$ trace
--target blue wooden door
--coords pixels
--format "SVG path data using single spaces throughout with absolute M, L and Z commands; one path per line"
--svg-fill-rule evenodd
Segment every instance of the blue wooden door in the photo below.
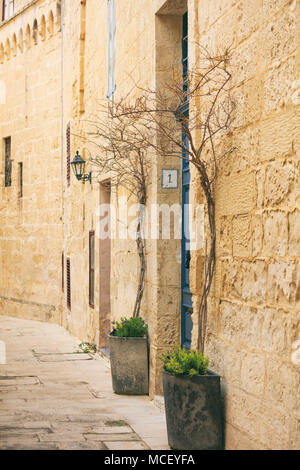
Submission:
M 190 171 L 189 162 L 183 159 L 182 162 L 182 249 L 181 247 L 182 254 L 181 285 L 181 343 L 182 347 L 191 348 L 191 334 L 193 325 L 191 316 L 192 312 L 192 297 L 190 289 L 190 255 L 189 212 Z M 183 70 L 183 89 L 186 90 L 187 86 L 186 82 L 188 67 L 188 16 L 186 12 L 183 16 L 182 58 Z M 188 100 L 184 105 L 184 113 L 188 118 L 189 110 L 189 105 Z M 188 141 L 184 133 L 182 137 L 184 143 L 188 149 Z M 187 156 L 185 150 L 183 153 L 183 157 Z

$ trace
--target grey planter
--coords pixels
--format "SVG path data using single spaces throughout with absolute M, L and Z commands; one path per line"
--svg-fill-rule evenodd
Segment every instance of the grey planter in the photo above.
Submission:
M 202 376 L 198 375 L 193 377 L 183 376 L 174 376 L 163 370 L 163 384 L 168 435 L 169 444 L 172 449 L 181 450 L 220 450 L 223 446 L 222 413 L 222 407 L 220 385 L 220 376 L 210 371 L 207 376 Z
M 114 392 L 118 394 L 133 395 L 147 395 L 149 392 L 149 378 L 148 355 L 148 343 L 147 338 L 133 338 L 110 336 L 109 335 L 112 384 Z

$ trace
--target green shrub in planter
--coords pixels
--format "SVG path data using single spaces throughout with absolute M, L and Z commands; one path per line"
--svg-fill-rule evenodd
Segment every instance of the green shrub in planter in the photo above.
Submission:
M 138 395 L 147 395 L 149 392 L 149 370 L 148 347 L 148 329 L 143 319 L 139 318 L 121 318 L 121 320 L 114 323 L 114 329 L 109 337 L 111 366 L 112 382 L 114 392 L 119 394 Z
M 113 336 L 124 337 L 142 337 L 147 336 L 148 328 L 143 319 L 139 317 L 137 318 L 121 318 L 121 320 L 119 323 L 118 321 L 114 322 L 115 327 L 112 333 Z
M 162 356 L 162 359 L 164 364 L 163 368 L 168 372 L 176 376 L 186 375 L 191 377 L 195 375 L 206 375 L 208 370 L 209 362 L 209 358 L 204 356 L 199 352 L 191 350 L 182 349 L 178 346 L 175 346 L 173 350 L 166 354 Z
M 223 448 L 222 404 L 220 386 L 220 376 L 209 370 L 209 359 L 199 352 L 186 350 L 175 346 L 173 350 L 162 356 L 163 364 L 163 382 L 166 416 L 169 446 L 173 449 L 180 450 L 213 450 Z

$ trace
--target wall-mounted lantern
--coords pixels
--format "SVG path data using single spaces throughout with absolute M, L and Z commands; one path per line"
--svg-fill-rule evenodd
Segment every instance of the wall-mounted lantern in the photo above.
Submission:
M 92 174 L 90 171 L 88 174 L 84 174 L 85 165 L 86 163 L 80 155 L 78 150 L 72 162 L 71 163 L 74 173 L 78 181 L 83 181 L 81 182 L 85 183 L 85 181 L 90 181 L 90 184 L 92 181 Z

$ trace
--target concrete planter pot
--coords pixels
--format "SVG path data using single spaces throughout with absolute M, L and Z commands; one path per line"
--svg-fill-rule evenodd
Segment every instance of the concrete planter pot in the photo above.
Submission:
M 147 395 L 149 392 L 149 377 L 148 354 L 148 342 L 146 337 L 142 338 L 138 337 L 125 337 L 109 336 L 112 383 L 114 392 L 118 394 L 133 395 Z
M 175 376 L 163 370 L 163 384 L 168 435 L 169 444 L 172 449 L 179 450 L 217 450 L 223 448 L 222 410 L 220 384 L 220 376 L 210 371 L 204 376 L 197 375 L 193 377 L 185 376 Z

